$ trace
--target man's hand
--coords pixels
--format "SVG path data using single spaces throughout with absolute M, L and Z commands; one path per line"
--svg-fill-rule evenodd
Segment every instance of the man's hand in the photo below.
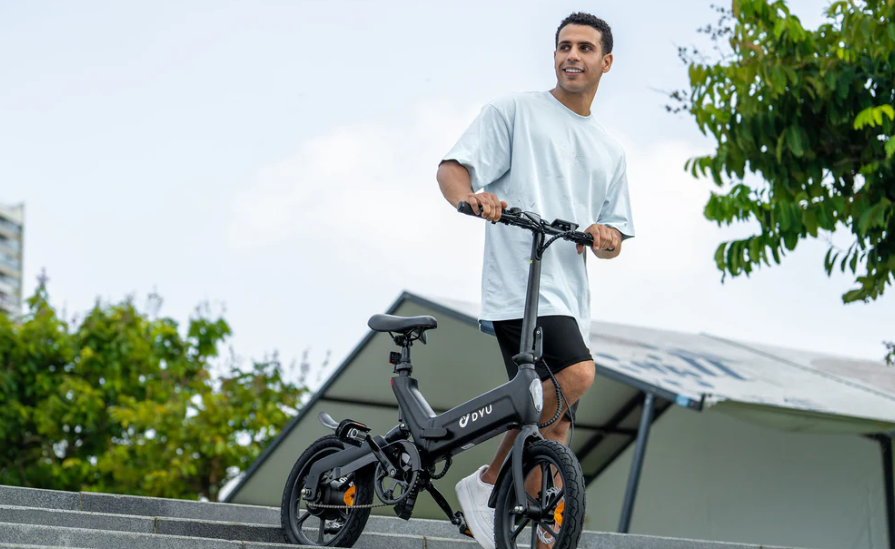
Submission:
M 480 215 L 488 221 L 495 222 L 499 220 L 502 214 L 502 210 L 508 206 L 507 202 L 499 200 L 495 194 L 483 192 L 478 194 L 470 193 L 463 200 L 471 206 L 474 212 L 480 212 Z
M 592 249 L 595 255 L 601 258 L 606 259 L 616 257 L 620 252 L 622 237 L 621 233 L 617 229 L 603 225 L 593 224 L 583 232 L 591 235 L 594 241 Z M 578 244 L 577 249 L 579 255 L 583 252 L 584 246 Z

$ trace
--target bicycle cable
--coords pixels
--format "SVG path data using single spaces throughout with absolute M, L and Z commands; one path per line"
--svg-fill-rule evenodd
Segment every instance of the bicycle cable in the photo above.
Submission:
M 542 358 L 541 362 L 546 368 L 555 387 L 557 399 L 557 410 L 553 417 L 547 422 L 538 424 L 539 430 L 548 427 L 556 422 L 561 416 L 563 409 L 562 405 L 565 401 L 567 412 L 569 416 L 570 424 L 570 433 L 568 446 L 571 446 L 574 436 L 575 418 L 575 414 L 553 372 Z

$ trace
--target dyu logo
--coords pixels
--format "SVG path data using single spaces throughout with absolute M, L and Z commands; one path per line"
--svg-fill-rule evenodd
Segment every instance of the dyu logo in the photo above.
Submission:
M 464 429 L 470 421 L 474 422 L 483 417 L 492 413 L 492 405 L 489 405 L 471 414 L 467 414 L 459 420 L 459 426 Z

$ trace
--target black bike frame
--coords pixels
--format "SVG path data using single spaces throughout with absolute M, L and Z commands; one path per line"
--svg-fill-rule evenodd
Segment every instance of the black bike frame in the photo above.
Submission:
M 383 450 L 411 436 L 424 462 L 432 464 L 466 450 L 503 432 L 517 428 L 521 431 L 500 471 L 497 484 L 512 468 L 517 505 L 528 508 L 522 468 L 522 456 L 525 445 L 532 439 L 542 439 L 538 427 L 541 412 L 536 408 L 531 388 L 535 379 L 540 386 L 540 379 L 535 370 L 535 362 L 540 359 L 540 332 L 535 333 L 538 307 L 541 265 L 545 233 L 584 244 L 592 243 L 588 235 L 563 228 L 543 224 L 535 214 L 523 214 L 526 219 L 519 222 L 503 221 L 531 229 L 533 233 L 530 268 L 519 353 L 515 358 L 519 369 L 517 375 L 510 381 L 484 394 L 439 415 L 434 412 L 419 390 L 417 380 L 413 379 L 408 344 L 404 346 L 399 363 L 394 368 L 399 374 L 392 378 L 392 387 L 399 405 L 399 424 L 383 437 L 372 437 L 373 444 Z M 311 466 L 305 487 L 316 487 L 323 473 L 334 469 L 334 476 L 340 478 L 379 460 L 369 441 L 323 458 Z M 461 202 L 457 210 L 475 216 L 467 205 Z M 316 497 L 316 488 L 303 497 L 310 501 Z M 494 507 L 496 491 L 490 504 Z

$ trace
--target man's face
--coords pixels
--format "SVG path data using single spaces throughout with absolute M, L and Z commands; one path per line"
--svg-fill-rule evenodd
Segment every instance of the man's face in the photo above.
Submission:
M 569 93 L 581 93 L 596 89 L 603 73 L 608 72 L 612 63 L 612 54 L 602 56 L 601 33 L 597 30 L 590 26 L 569 24 L 562 28 L 559 34 L 559 40 L 554 54 L 555 68 L 558 85 Z

